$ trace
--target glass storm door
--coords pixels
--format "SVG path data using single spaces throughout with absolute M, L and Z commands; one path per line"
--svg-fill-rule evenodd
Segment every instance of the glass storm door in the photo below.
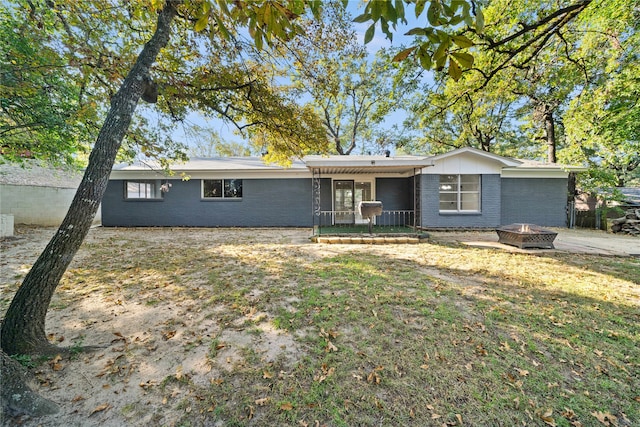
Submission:
M 368 219 L 361 216 L 357 211 L 358 206 L 359 202 L 364 201 L 369 201 L 373 200 L 371 188 L 372 188 L 371 182 L 360 182 L 356 181 L 354 184 L 354 209 L 356 210 L 355 215 L 355 223 L 359 224 L 368 223 Z
M 356 212 L 359 201 L 372 201 L 372 182 L 362 182 L 350 180 L 336 180 L 334 183 L 334 199 L 335 221 L 336 224 L 368 223 L 367 219 L 364 219 Z
M 336 180 L 334 183 L 334 199 L 335 221 L 336 224 L 350 224 L 354 223 L 354 181 L 350 180 Z

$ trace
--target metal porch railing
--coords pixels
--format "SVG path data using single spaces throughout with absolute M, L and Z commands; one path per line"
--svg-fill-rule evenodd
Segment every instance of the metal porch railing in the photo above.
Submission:
M 316 215 L 314 227 L 314 234 L 333 234 L 356 233 L 369 233 L 369 224 L 367 219 L 360 216 L 357 211 L 350 210 L 348 211 L 321 211 Z M 383 210 L 382 214 L 375 217 L 375 221 L 372 228 L 374 233 L 416 233 L 414 210 Z

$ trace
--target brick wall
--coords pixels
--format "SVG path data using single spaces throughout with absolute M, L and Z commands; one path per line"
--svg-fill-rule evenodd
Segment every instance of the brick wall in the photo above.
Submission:
M 110 180 L 102 205 L 102 222 L 104 226 L 173 226 L 226 227 L 293 226 L 312 227 L 312 195 L 311 179 L 299 179 L 243 179 L 243 198 L 237 199 L 201 200 L 201 179 L 192 179 L 188 181 L 171 180 L 172 186 L 169 192 L 164 194 L 162 200 L 124 200 L 124 180 Z
M 530 223 L 545 226 L 565 227 L 567 223 L 567 214 L 566 210 L 567 204 L 568 182 L 567 178 L 503 178 L 502 183 L 502 225 L 514 223 Z
M 439 213 L 439 175 L 435 174 L 420 175 L 422 180 L 420 190 L 422 205 L 422 226 L 426 228 L 490 228 L 500 225 L 501 207 L 501 180 L 499 175 L 491 174 L 481 175 L 481 211 L 477 213 Z

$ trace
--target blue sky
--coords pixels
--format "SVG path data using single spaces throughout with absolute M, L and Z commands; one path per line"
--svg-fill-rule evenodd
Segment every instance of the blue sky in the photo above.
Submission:
M 208 128 L 218 133 L 224 142 L 238 142 L 248 145 L 247 140 L 237 133 L 235 127 L 229 122 L 219 119 L 207 119 L 195 111 L 187 117 L 187 123 L 183 126 L 179 125 L 177 129 L 173 134 L 173 138 L 188 145 L 192 145 L 194 141 L 193 137 L 188 134 L 188 124 L 193 123 L 205 128 Z M 380 49 L 392 46 L 399 46 L 403 43 L 409 42 L 411 37 L 403 36 L 408 30 L 416 26 L 416 21 L 412 12 L 408 11 L 407 17 L 410 21 L 409 25 L 399 25 L 394 34 L 393 42 L 390 42 L 381 31 L 378 25 L 374 38 L 370 43 L 366 45 L 368 52 L 373 55 Z M 347 9 L 354 18 L 359 15 L 364 11 L 364 2 L 357 0 L 349 1 Z M 356 32 L 359 43 L 364 45 L 364 34 L 371 23 L 354 23 L 354 28 Z M 387 122 L 391 125 L 402 121 L 404 117 L 404 112 L 398 112 L 389 116 Z M 153 122 L 155 113 L 150 112 L 151 120 Z

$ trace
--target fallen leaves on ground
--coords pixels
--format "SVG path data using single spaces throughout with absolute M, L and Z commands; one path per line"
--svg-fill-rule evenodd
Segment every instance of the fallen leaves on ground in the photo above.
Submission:
M 269 403 L 270 399 L 269 397 L 265 397 L 265 398 L 256 399 L 254 402 L 255 404 L 259 406 L 263 406 Z
M 383 366 L 377 366 L 368 374 L 367 378 L 367 382 L 374 384 L 380 384 L 381 380 L 380 374 L 379 376 L 378 373 L 379 372 L 385 369 L 384 368 Z
M 314 381 L 318 382 L 320 383 L 324 381 L 335 373 L 335 368 L 333 367 L 329 367 L 325 364 L 324 363 L 321 367 L 321 373 L 319 374 L 314 375 Z
M 601 423 L 606 426 L 618 426 L 617 417 L 608 412 L 595 411 L 590 414 L 593 416 Z
M 49 364 L 54 371 L 58 371 L 62 370 L 65 366 L 61 363 L 62 359 L 62 355 L 56 355 L 50 362 L 49 360 Z
M 102 403 L 104 404 L 99 405 L 93 409 L 89 415 L 90 416 L 94 415 L 96 413 L 101 412 L 107 410 L 111 408 L 111 405 L 107 403 Z
M 331 341 L 327 341 L 327 346 L 325 350 L 327 352 L 337 352 L 338 350 L 338 349 Z
M 174 337 L 176 335 L 177 331 L 175 330 L 170 330 L 162 332 L 162 337 L 165 341 L 170 339 Z
M 280 405 L 280 409 L 284 411 L 291 411 L 293 408 L 293 404 L 290 402 L 285 402 Z
M 553 411 L 552 409 L 547 409 L 545 410 L 539 414 L 540 419 L 547 425 L 554 427 L 556 426 L 556 424 L 554 418 L 552 417 Z

